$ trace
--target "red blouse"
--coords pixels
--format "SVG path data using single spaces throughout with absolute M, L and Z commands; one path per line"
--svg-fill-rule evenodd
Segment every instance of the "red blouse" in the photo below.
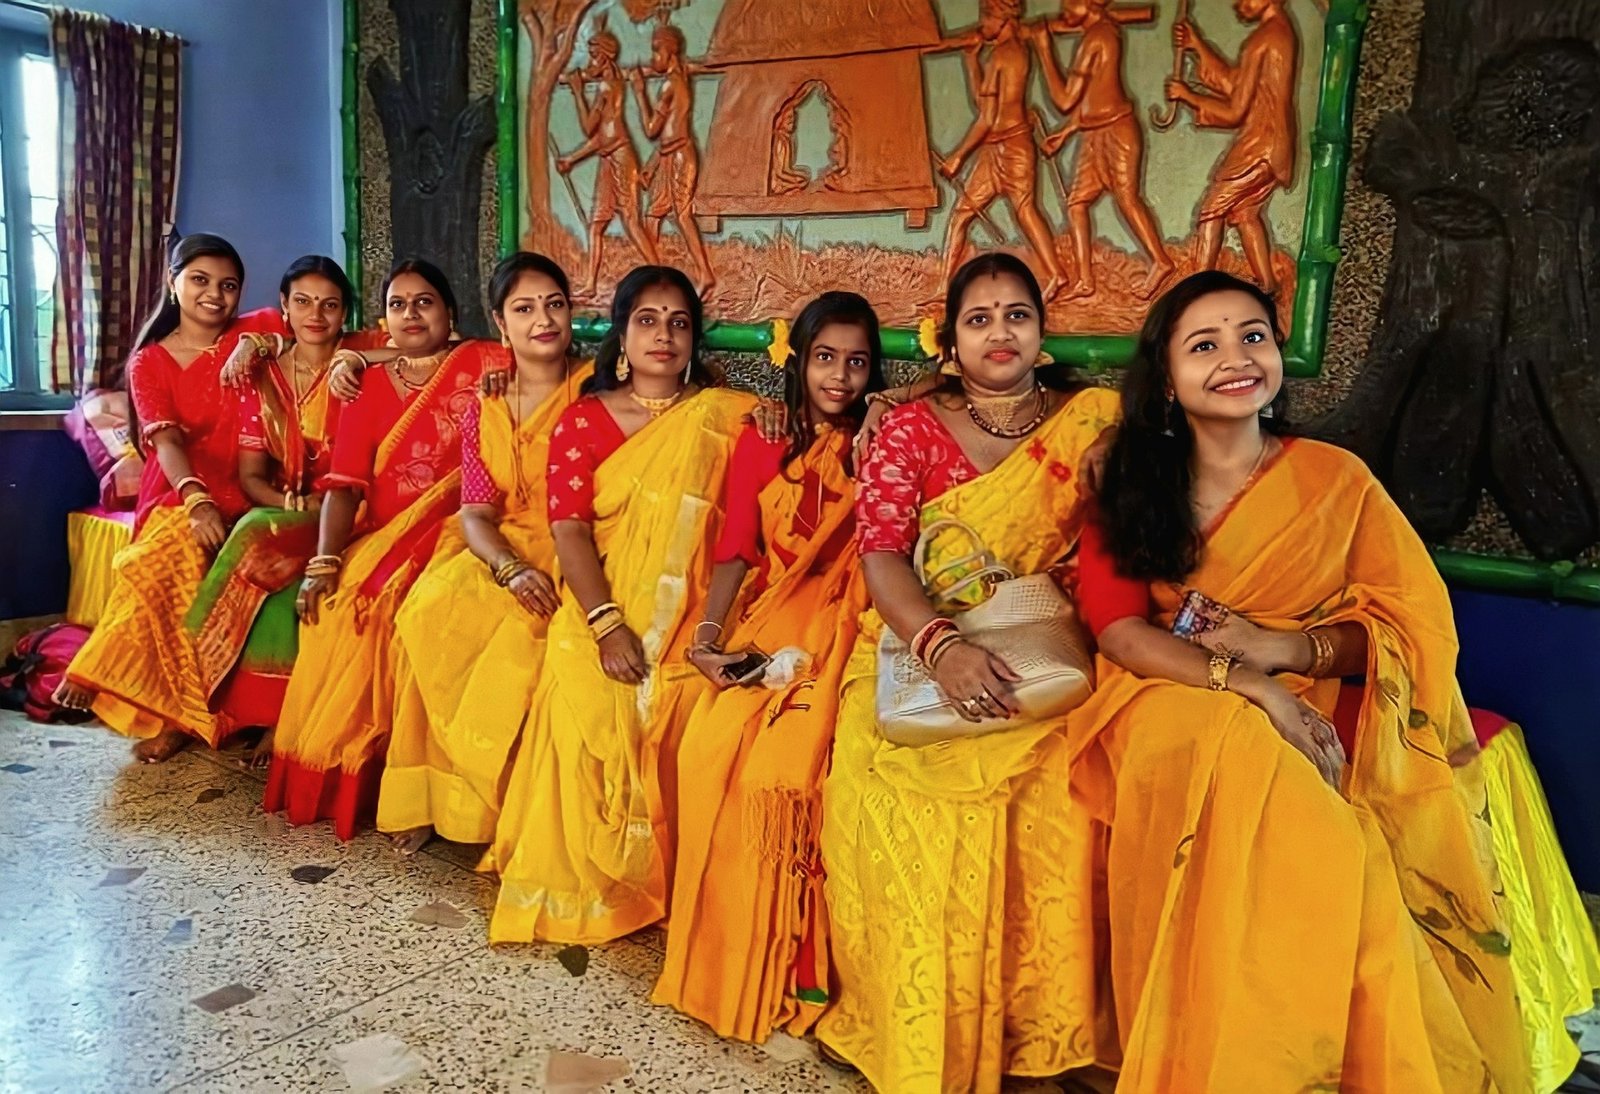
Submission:
M 594 475 L 599 466 L 625 442 L 626 438 L 610 411 L 598 397 L 591 395 L 578 399 L 564 411 L 551 434 L 549 461 L 547 468 L 547 510 L 550 521 L 577 520 L 592 523 L 594 519 Z
M 921 505 L 979 476 L 979 471 L 925 401 L 917 401 L 890 411 L 882 419 L 881 426 L 858 476 L 856 504 L 858 550 L 862 553 L 885 551 L 911 555 L 918 537 Z
M 783 455 L 788 446 L 788 440 L 766 441 L 754 426 L 747 426 L 737 440 L 725 481 L 724 524 L 712 558 L 717 564 L 741 559 L 751 568 L 762 563 L 760 494 L 781 470 Z
M 1097 514 L 1085 521 L 1079 540 L 1077 573 L 1076 604 L 1091 633 L 1097 638 L 1111 624 L 1128 617 L 1150 619 L 1152 612 L 1149 582 L 1123 576 L 1117 572 L 1115 560 L 1106 547 L 1104 535 Z
M 481 402 L 474 400 L 464 411 L 459 423 L 461 435 L 462 504 L 497 505 L 503 500 L 503 492 L 496 487 L 483 459 L 480 447 Z

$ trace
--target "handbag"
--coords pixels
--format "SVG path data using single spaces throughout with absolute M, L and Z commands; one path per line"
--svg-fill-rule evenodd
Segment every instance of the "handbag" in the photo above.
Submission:
M 919 535 L 913 557 L 914 568 L 938 611 L 951 614 L 964 640 L 1002 658 L 1022 679 L 1011 686 L 1021 713 L 1011 718 L 968 722 L 891 628 L 885 625 L 878 646 L 876 710 L 881 735 L 893 744 L 915 747 L 984 735 L 1062 715 L 1083 702 L 1093 689 L 1093 664 L 1088 638 L 1073 605 L 1048 573 L 1018 577 L 987 550 L 976 532 L 963 522 L 947 518 L 933 523 Z M 924 573 L 930 539 L 947 528 L 964 533 L 978 548 L 929 575 Z M 985 587 L 991 595 L 975 607 L 957 610 L 962 594 Z M 947 590 L 937 591 L 938 582 L 972 565 Z

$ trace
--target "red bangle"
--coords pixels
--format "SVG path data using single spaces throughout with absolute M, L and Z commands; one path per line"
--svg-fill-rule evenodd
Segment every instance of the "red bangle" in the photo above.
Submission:
M 956 625 L 949 618 L 936 617 L 921 627 L 910 643 L 910 652 L 918 661 L 925 661 L 925 654 L 933 641 L 939 634 L 956 630 Z

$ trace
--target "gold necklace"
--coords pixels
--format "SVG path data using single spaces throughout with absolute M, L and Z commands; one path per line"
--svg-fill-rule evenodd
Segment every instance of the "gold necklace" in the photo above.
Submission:
M 303 391 L 300 385 L 300 377 L 304 367 L 299 356 L 299 344 L 295 343 L 290 348 L 287 355 L 290 365 L 291 377 L 291 386 L 297 406 L 303 405 L 315 388 L 317 381 L 328 368 L 326 363 L 321 366 L 311 366 L 309 373 L 309 381 Z
M 1048 402 L 1042 386 L 1036 382 L 1030 390 L 1020 395 L 1002 396 L 967 396 L 966 406 L 970 419 L 984 432 L 1001 439 L 1017 439 L 1029 434 L 1042 423 L 1048 411 Z M 1030 398 L 1035 398 L 1039 404 L 1033 417 L 1018 428 L 1014 424 L 1021 407 Z M 998 405 L 1003 407 L 1002 420 L 995 422 L 979 411 L 977 403 L 985 402 L 986 407 Z
M 220 341 L 222 336 L 220 334 L 208 344 L 202 345 L 194 345 L 179 338 L 176 331 L 171 335 L 175 345 L 180 351 L 196 356 L 205 351 L 215 347 Z
M 1201 503 L 1197 498 L 1194 504 L 1198 516 L 1204 518 L 1199 522 L 1203 525 L 1240 495 L 1252 483 L 1259 471 L 1270 448 L 1270 438 L 1263 437 L 1260 451 L 1249 472 L 1235 489 L 1219 502 L 1212 504 Z
M 684 393 L 682 387 L 671 396 L 654 398 L 641 396 L 630 387 L 628 394 L 632 400 L 647 411 L 651 420 L 655 420 L 678 402 Z

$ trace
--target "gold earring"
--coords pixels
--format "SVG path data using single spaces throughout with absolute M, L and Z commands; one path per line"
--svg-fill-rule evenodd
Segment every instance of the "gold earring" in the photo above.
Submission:
M 620 350 L 616 369 L 616 375 L 619 382 L 627 382 L 631 371 L 631 366 L 625 350 Z
M 448 341 L 454 342 L 461 340 L 461 336 L 455 327 L 453 321 L 448 336 Z
M 167 297 L 168 303 L 176 304 L 177 298 L 175 288 L 169 286 Z
M 961 376 L 961 369 L 959 363 L 953 354 L 944 357 L 939 371 L 941 375 L 948 376 Z
M 511 344 L 508 333 L 502 331 L 501 341 L 501 345 L 509 349 Z

